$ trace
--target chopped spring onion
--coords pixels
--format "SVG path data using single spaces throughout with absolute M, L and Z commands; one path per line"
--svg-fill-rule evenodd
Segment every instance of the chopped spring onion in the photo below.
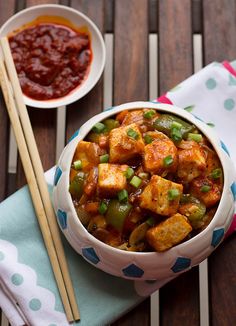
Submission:
M 100 163 L 107 163 L 109 160 L 109 154 L 103 154 L 105 155 L 101 155 L 100 158 Z
M 171 129 L 175 128 L 180 129 L 183 127 L 182 124 L 176 121 L 173 121 L 171 125 Z
M 203 139 L 201 134 L 189 133 L 188 134 L 187 140 L 188 138 L 188 140 L 192 140 L 198 143 L 202 141 L 202 139 Z
M 119 202 L 127 202 L 128 198 L 128 193 L 126 189 L 124 189 L 118 192 L 118 198 Z
M 137 175 L 142 179 L 148 179 L 149 175 L 149 173 L 145 172 L 141 172 Z
M 203 185 L 200 190 L 200 191 L 205 193 L 209 191 L 211 188 L 211 186 L 207 185 Z
M 134 175 L 130 182 L 130 184 L 136 188 L 138 188 L 140 185 L 142 181 L 139 177 L 135 176 Z
M 148 135 L 148 134 L 144 136 L 144 140 L 146 144 L 148 144 L 152 143 L 153 139 L 150 135 Z
M 106 212 L 108 207 L 106 203 L 103 201 L 101 201 L 99 206 L 98 210 L 101 215 L 105 214 L 105 212 Z
M 105 125 L 103 123 L 99 122 L 95 124 L 92 129 L 95 133 L 102 133 L 104 131 L 105 127 Z
M 179 128 L 173 127 L 172 129 L 171 127 L 170 135 L 172 140 L 176 142 L 178 142 L 182 140 L 182 134 Z
M 73 168 L 76 170 L 80 170 L 82 167 L 82 161 L 81 160 L 77 160 L 73 162 Z
M 131 138 L 137 140 L 139 138 L 139 134 L 134 130 L 131 128 L 129 128 L 127 132 L 127 135 Z
M 128 167 L 126 171 L 125 170 L 124 174 L 127 179 L 130 179 L 134 174 L 134 170 L 130 167 Z
M 173 157 L 170 155 L 166 156 L 163 160 L 163 163 L 165 167 L 169 167 L 173 162 Z
M 168 198 L 169 200 L 173 200 L 177 198 L 180 194 L 178 189 L 170 189 L 168 192 Z
M 105 124 L 106 130 L 107 132 L 108 130 L 108 132 L 115 128 L 119 127 L 120 125 L 119 121 L 118 121 L 114 119 L 107 119 L 103 121 L 104 126 Z
M 222 173 L 222 172 L 220 168 L 218 168 L 214 169 L 211 173 L 211 177 L 214 179 L 217 179 L 221 177 Z
M 144 115 L 144 118 L 148 119 L 152 119 L 155 114 L 155 110 L 150 110 L 145 112 L 144 111 L 143 117 Z

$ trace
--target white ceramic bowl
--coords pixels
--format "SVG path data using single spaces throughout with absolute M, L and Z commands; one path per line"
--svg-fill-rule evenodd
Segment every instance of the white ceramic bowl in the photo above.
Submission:
M 86 79 L 80 86 L 73 90 L 66 96 L 56 99 L 41 101 L 30 98 L 24 95 L 24 100 L 26 104 L 33 107 L 46 108 L 53 108 L 69 104 L 79 99 L 88 93 L 95 85 L 98 81 L 104 69 L 106 53 L 103 38 L 100 32 L 94 23 L 86 16 L 77 10 L 65 6 L 50 4 L 34 6 L 21 11 L 14 15 L 3 24 L 0 30 L 0 37 L 5 36 L 23 26 L 23 25 L 31 22 L 40 16 L 58 16 L 70 21 L 75 27 L 86 26 L 88 29 L 91 37 L 92 59 L 90 70 Z
M 175 106 L 150 102 L 133 102 L 118 106 L 95 116 L 84 124 L 79 131 L 76 132 L 62 153 L 57 166 L 55 177 L 55 184 L 53 192 L 53 199 L 55 211 L 62 231 L 73 248 L 80 254 L 90 263 L 106 272 L 121 277 L 138 280 L 157 280 L 161 281 L 170 279 L 198 264 L 211 254 L 214 249 L 220 244 L 232 220 L 234 210 L 233 183 L 235 179 L 233 164 L 225 150 L 225 147 L 215 134 L 212 129 L 191 114 Z M 114 115 L 123 110 L 128 109 L 132 110 L 138 108 L 149 108 L 156 109 L 161 112 L 169 112 L 187 120 L 196 125 L 199 129 L 208 139 L 213 146 L 219 157 L 223 168 L 224 178 L 224 183 L 222 196 L 218 208 L 214 217 L 208 226 L 204 230 L 194 237 L 164 252 L 148 252 L 144 253 L 138 252 L 129 252 L 120 250 L 107 245 L 93 237 L 84 227 L 77 216 L 69 191 L 69 177 L 70 167 L 77 144 L 81 140 L 88 134 L 94 124 L 104 119 Z

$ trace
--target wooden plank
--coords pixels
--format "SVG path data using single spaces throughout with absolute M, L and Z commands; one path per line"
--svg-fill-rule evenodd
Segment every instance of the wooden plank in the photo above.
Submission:
M 135 308 L 115 322 L 110 325 L 112 326 L 149 326 L 150 324 L 150 299 L 147 299 L 144 301 Z
M 190 0 L 160 0 L 159 5 L 159 87 L 160 94 L 165 92 L 189 76 L 193 73 L 193 60 L 192 37 L 192 22 L 191 18 L 192 10 Z M 187 324 L 192 326 L 199 325 L 199 306 L 198 302 L 199 298 L 198 281 L 198 268 L 194 268 L 193 270 L 180 276 L 165 286 L 160 291 L 160 303 L 161 321 L 162 325 L 185 325 Z
M 235 261 L 236 253 L 236 244 L 235 237 L 233 236 L 228 239 L 212 254 L 208 260 L 209 264 L 209 270 L 210 296 L 211 326 L 229 325 L 233 325 L 236 320 L 235 297 L 236 299 L 236 281 L 235 277 L 236 273 L 236 265 Z
M 192 23 L 193 33 L 201 33 L 202 31 L 202 1 L 200 0 L 192 0 Z M 149 0 L 149 32 L 152 33 L 158 33 L 159 29 L 158 22 L 158 18 L 156 14 L 158 6 L 158 0 Z
M 198 268 L 196 267 L 190 271 L 183 274 L 160 289 L 160 318 L 162 326 L 169 325 L 185 325 L 198 326 L 200 318 L 199 317 L 199 300 L 198 277 Z
M 115 1 L 114 43 L 114 105 L 130 101 L 141 100 L 148 100 L 148 18 L 148 0 L 133 0 L 127 1 L 123 0 Z
M 236 41 L 235 37 L 236 33 L 236 23 L 235 18 L 236 8 L 236 4 L 235 0 L 217 0 L 213 1 L 209 0 L 205 0 L 203 3 L 203 22 L 204 30 L 203 28 L 204 44 L 204 64 L 207 64 L 213 61 L 235 60 L 236 56 Z
M 192 0 L 192 17 L 193 33 L 201 33 L 202 31 L 202 1 L 200 0 Z M 114 20 L 113 15 L 114 17 L 114 0 L 105 0 L 105 32 L 108 33 L 113 33 L 114 29 L 114 23 L 113 25 Z M 149 0 L 149 32 L 152 33 L 158 33 L 158 27 L 157 18 L 158 18 L 156 14 L 158 6 L 158 0 Z M 67 1 L 69 0 L 64 0 Z
M 102 76 L 98 83 L 89 94 L 80 100 L 67 107 L 67 120 L 66 139 L 68 140 L 75 131 L 86 121 L 91 117 L 98 113 L 102 111 L 103 107 L 103 79 Z M 104 28 L 104 0 L 89 0 L 91 1 L 83 0 L 71 0 L 71 7 L 78 10 L 82 12 L 92 19 L 103 34 Z
M 192 0 L 192 21 L 193 33 L 202 33 L 202 1 L 200 0 Z
M 0 154 L 1 159 L 0 180 L 0 202 L 6 197 L 8 190 L 8 173 L 7 175 L 8 169 L 8 154 L 9 146 L 8 148 L 9 136 L 9 121 L 2 94 L 1 92 L 0 97 L 0 133 L 1 137 Z M 2 26 L 5 21 L 14 14 L 15 0 L 11 0 L 7 1 L 0 1 L 0 26 Z M 1 307 L 0 310 L 0 321 L 2 326 L 8 325 L 7 320 L 5 316 L 1 311 Z
M 1 316 L 1 312 L 0 311 L 1 325 L 2 326 L 9 326 L 9 322 L 8 322 L 7 318 L 3 312 Z
M 148 1 L 138 0 L 132 0 L 128 1 L 124 0 L 120 0 L 115 2 L 114 15 L 115 19 L 114 24 L 114 76 L 113 91 L 114 97 L 113 102 L 115 105 L 126 102 L 138 100 L 148 100 Z M 150 319 L 150 300 L 148 299 L 143 303 L 115 323 L 114 326 L 120 326 L 141 325 L 145 326 L 149 325 Z
M 0 201 L 2 201 L 5 197 L 7 193 L 7 180 L 8 158 L 8 152 L 9 130 L 9 122 L 8 117 L 3 98 L 1 92 L 0 99 L 0 132 L 1 138 L 0 155 L 1 159 L 0 180 Z M 14 0 L 10 0 L 8 1 L 1 1 L 0 4 L 0 25 L 1 25 L 10 17 L 14 14 L 15 2 Z
M 156 0 L 149 0 L 149 32 L 152 33 L 158 33 L 158 17 L 157 13 L 158 7 L 158 1 Z
M 8 148 L 9 136 L 9 121 L 2 94 L 1 92 L 0 97 L 0 133 L 1 137 L 0 154 L 1 159 L 0 180 L 0 202 L 6 197 L 8 188 L 8 152 L 9 146 Z M 11 0 L 7 1 L 0 1 L 0 26 L 2 26 L 5 21 L 14 14 L 15 0 Z M 2 326 L 8 325 L 7 320 L 5 316 L 1 311 L 1 307 L 0 310 L 0 321 Z
M 108 33 L 113 33 L 114 29 L 114 24 L 113 26 L 114 18 L 114 0 L 105 0 L 105 32 Z
M 193 71 L 193 63 L 192 34 L 191 7 L 191 0 L 185 0 L 179 1 L 177 0 L 160 0 L 159 3 L 159 76 L 160 80 L 159 85 L 159 93 L 162 94 L 177 84 L 191 75 Z
M 233 325 L 236 320 L 235 300 L 236 286 L 235 276 L 236 274 L 236 266 L 235 262 L 236 250 L 236 246 L 235 237 L 232 237 L 226 240 L 209 258 L 209 272 L 210 294 L 211 321 L 211 325 Z M 204 32 L 204 62 L 207 64 L 213 61 L 231 60 L 236 58 L 236 22 L 235 18 L 236 6 L 236 1 L 232 0 L 215 0 L 212 4 L 212 1 L 205 0 L 203 3 L 204 16 L 203 14 Z
M 55 155 L 56 133 L 56 121 L 57 113 L 56 109 L 48 109 L 28 108 L 30 118 L 36 141 L 38 147 L 44 170 L 47 170 L 55 164 Z M 26 182 L 24 174 L 21 163 L 19 160 L 17 171 L 17 186 L 18 188 L 25 184 Z M 51 3 L 56 4 L 60 2 L 56 0 L 26 0 L 26 7 L 35 6 L 33 5 Z

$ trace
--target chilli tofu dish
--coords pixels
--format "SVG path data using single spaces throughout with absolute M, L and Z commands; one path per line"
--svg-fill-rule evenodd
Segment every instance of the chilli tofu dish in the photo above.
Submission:
M 143 252 L 152 251 L 162 252 L 194 236 L 205 228 L 211 221 L 215 213 L 222 194 L 223 182 L 222 166 L 215 151 L 205 136 L 198 130 L 196 126 L 172 114 L 160 112 L 153 109 L 141 109 L 122 111 L 115 116 L 95 124 L 85 139 L 78 143 L 72 162 L 70 172 L 70 184 L 69 189 L 77 215 L 88 232 L 101 241 L 111 246 L 122 250 Z

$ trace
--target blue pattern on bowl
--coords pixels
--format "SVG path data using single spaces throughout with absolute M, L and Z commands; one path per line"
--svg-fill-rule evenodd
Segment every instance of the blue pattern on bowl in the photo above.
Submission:
M 60 225 L 63 230 L 67 228 L 67 214 L 66 212 L 59 209 L 58 209 L 57 213 L 57 217 Z
M 221 228 L 213 231 L 211 245 L 214 247 L 218 246 L 222 239 L 223 239 L 224 235 L 224 230 L 225 229 Z
M 222 148 L 228 155 L 229 157 L 230 155 L 229 151 L 223 141 L 221 139 L 220 143 Z
M 83 248 L 82 251 L 83 256 L 92 263 L 95 264 L 97 264 L 100 260 L 95 251 L 92 247 L 88 248 Z
M 234 201 L 236 201 L 236 182 L 233 182 L 230 188 L 231 188 L 232 193 L 234 198 Z
M 184 257 L 178 257 L 175 262 L 175 263 L 171 268 L 171 270 L 175 273 L 181 272 L 182 271 L 190 267 L 191 263 L 191 259 Z
M 57 165 L 54 177 L 54 185 L 56 186 L 62 174 L 62 171 L 60 167 L 58 166 Z
M 128 277 L 133 277 L 138 278 L 142 277 L 142 276 L 144 273 L 144 271 L 140 268 L 134 264 L 132 264 L 127 267 L 123 269 L 122 270 L 123 274 Z
M 79 129 L 76 131 L 75 132 L 70 138 L 68 142 L 68 143 L 78 136 L 80 129 Z

